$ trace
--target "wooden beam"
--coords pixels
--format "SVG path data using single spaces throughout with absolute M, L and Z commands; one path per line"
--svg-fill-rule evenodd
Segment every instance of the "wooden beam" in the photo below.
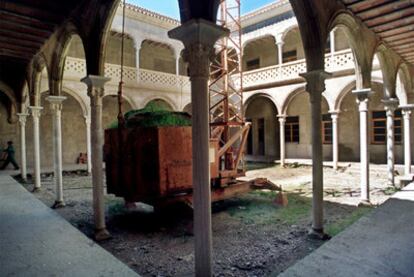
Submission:
M 404 39 L 409 37 L 413 37 L 414 35 L 414 31 L 408 31 L 399 34 L 387 36 L 382 35 L 382 38 L 386 40 L 387 41 L 396 41 L 394 40 Z
M 393 29 L 402 27 L 413 24 L 414 22 L 414 15 L 413 16 L 410 16 L 403 19 L 398 19 L 394 21 L 385 23 L 386 24 L 378 25 L 377 27 L 373 27 L 371 28 L 373 31 L 378 33 L 387 31 Z M 413 9 L 413 14 L 414 14 L 414 10 Z
M 413 37 L 409 37 L 393 40 L 388 40 L 388 39 L 386 40 L 389 45 L 392 46 L 403 44 L 414 42 L 414 35 Z
M 32 26 L 47 30 L 52 31 L 55 29 L 56 25 L 46 21 L 47 20 L 40 20 L 29 16 L 21 15 L 14 13 L 8 11 L 0 10 L 0 16 L 3 20 L 8 21 L 12 21 L 19 24 Z
M 49 10 L 40 8 L 33 3 L 28 5 L 22 4 L 17 3 L 17 1 L 4 0 L 0 2 L 0 10 L 8 11 L 9 12 L 20 15 L 27 16 L 40 20 L 55 23 L 55 24 L 63 22 L 64 19 L 70 11 L 66 11 L 66 13 L 58 12 L 57 11 L 53 12 Z
M 10 43 L 14 45 L 27 47 L 32 48 L 39 49 L 42 47 L 43 43 L 30 41 L 30 40 L 21 39 L 17 39 L 9 37 L 5 37 L 0 35 L 0 43 Z
M 369 27 L 374 27 L 382 25 L 388 23 L 386 22 L 390 22 L 413 15 L 414 15 L 414 7 L 413 7 L 392 13 L 386 15 L 371 19 L 365 21 L 366 25 Z
M 2 29 L 0 27 L 0 36 L 17 39 L 20 40 L 26 40 L 34 42 L 43 44 L 46 40 L 46 38 L 41 37 L 25 33 L 17 33 L 10 30 Z
M 362 1 L 351 3 L 353 4 L 348 4 L 347 7 L 351 9 L 355 13 L 364 11 L 380 5 L 386 4 L 395 0 L 365 0 L 367 1 Z
M 27 53 L 17 52 L 13 50 L 5 49 L 0 49 L 0 56 L 15 58 L 15 59 L 22 60 L 30 61 L 33 57 L 33 56 Z M 4 64 L 3 59 L 0 63 L 3 65 Z
M 388 4 L 370 9 L 360 13 L 356 12 L 354 13 L 358 16 L 364 21 L 373 18 L 378 17 L 382 17 L 386 15 L 412 6 L 412 1 L 410 0 L 400 0 L 398 1 L 394 1 Z
M 13 50 L 17 52 L 28 53 L 35 54 L 39 49 L 40 48 L 33 47 L 29 47 L 18 45 L 13 44 L 5 42 L 0 42 L 0 49 L 4 49 Z
M 19 33 L 29 33 L 29 34 L 42 37 L 46 39 L 50 37 L 52 33 L 51 31 L 46 31 L 35 27 L 23 25 L 12 22 L 8 22 L 4 21 L 3 23 L 2 21 L 2 29 L 6 29 Z
M 382 37 L 385 38 L 391 36 L 400 34 L 412 31 L 414 31 L 414 25 L 407 25 L 409 26 L 405 26 L 397 28 L 383 32 L 378 32 L 377 34 Z

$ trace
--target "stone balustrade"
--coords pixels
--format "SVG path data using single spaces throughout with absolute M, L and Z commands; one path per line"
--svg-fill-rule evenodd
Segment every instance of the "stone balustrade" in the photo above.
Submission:
M 124 82 L 127 86 L 154 90 L 184 92 L 190 93 L 190 79 L 186 76 L 180 76 L 179 75 L 144 69 L 138 69 L 124 66 Z M 304 59 L 287 63 L 281 65 L 276 65 L 246 72 L 243 75 L 243 82 L 244 88 L 301 78 L 298 74 L 306 72 L 306 63 Z M 354 69 L 354 62 L 353 55 L 350 49 L 336 52 L 332 55 L 328 52 L 325 59 L 326 70 L 330 72 L 335 72 Z M 86 76 L 86 64 L 84 59 L 75 58 L 71 57 L 67 57 L 65 67 L 65 77 L 79 79 Z M 105 64 L 105 76 L 112 78 L 110 83 L 118 83 L 120 78 L 120 66 L 113 64 Z M 234 75 L 235 86 L 237 87 L 239 79 L 237 75 Z

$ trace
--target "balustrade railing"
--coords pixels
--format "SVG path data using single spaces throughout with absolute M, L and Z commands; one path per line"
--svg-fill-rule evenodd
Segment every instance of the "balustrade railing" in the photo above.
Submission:
M 245 72 L 243 76 L 243 87 L 249 87 L 269 83 L 289 80 L 299 78 L 299 73 L 306 73 L 306 63 L 304 59 L 283 64 L 281 65 L 276 65 Z M 353 55 L 350 49 L 336 52 L 332 55 L 330 53 L 326 54 L 325 61 L 325 67 L 328 72 L 335 72 L 354 68 L 354 60 Z M 238 78 L 234 78 L 235 82 Z
M 178 76 L 173 74 L 143 69 L 138 69 L 131 67 L 124 67 L 124 80 L 125 84 L 134 87 L 174 91 L 190 91 L 190 82 L 188 76 Z M 245 88 L 274 82 L 285 81 L 299 78 L 299 74 L 306 72 L 306 63 L 304 59 L 296 61 L 245 72 L 243 78 L 243 85 Z M 329 52 L 325 58 L 325 67 L 327 71 L 335 72 L 354 68 L 354 61 L 351 49 L 335 52 L 332 56 Z M 86 63 L 84 59 L 75 58 L 71 57 L 67 57 L 65 67 L 65 76 L 80 78 L 86 76 Z M 120 66 L 113 64 L 105 64 L 105 76 L 110 77 L 113 83 L 119 82 L 120 76 Z M 236 75 L 234 79 L 236 87 L 238 79 Z
M 188 76 L 179 76 L 172 74 L 144 69 L 137 69 L 133 67 L 128 67 L 124 66 L 124 84 L 134 87 L 177 91 L 190 90 L 190 82 Z M 71 57 L 67 57 L 66 60 L 64 73 L 66 77 L 79 78 L 79 79 L 86 76 L 86 63 L 84 59 L 75 58 Z M 105 66 L 105 76 L 110 77 L 111 79 L 110 83 L 118 83 L 120 79 L 120 72 L 121 70 L 120 65 L 106 63 Z

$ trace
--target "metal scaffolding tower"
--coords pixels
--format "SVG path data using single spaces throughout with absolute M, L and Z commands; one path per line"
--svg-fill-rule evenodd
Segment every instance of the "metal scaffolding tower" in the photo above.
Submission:
M 219 153 L 220 160 L 222 164 L 221 168 L 222 176 L 236 177 L 244 174 L 243 158 L 245 146 L 249 129 L 249 125 L 244 121 L 243 94 L 243 78 L 241 58 L 242 58 L 242 53 L 240 9 L 240 0 L 223 0 L 220 5 L 218 20 L 218 24 L 230 30 L 230 35 L 220 40 L 216 45 L 216 57 L 211 66 L 210 87 L 210 133 L 211 138 L 220 140 L 221 149 Z

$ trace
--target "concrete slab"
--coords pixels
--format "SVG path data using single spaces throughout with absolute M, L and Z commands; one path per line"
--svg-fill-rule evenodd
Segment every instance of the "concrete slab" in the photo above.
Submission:
M 329 276 L 342 277 L 397 276 L 414 276 L 414 183 L 411 183 L 371 213 L 364 217 L 309 255 L 279 275 L 283 277 L 292 276 L 316 276 L 320 277 Z
M 138 276 L 135 272 L 87 237 L 53 211 L 38 200 L 13 179 L 3 175 L 0 179 L 0 276 L 111 276 Z

